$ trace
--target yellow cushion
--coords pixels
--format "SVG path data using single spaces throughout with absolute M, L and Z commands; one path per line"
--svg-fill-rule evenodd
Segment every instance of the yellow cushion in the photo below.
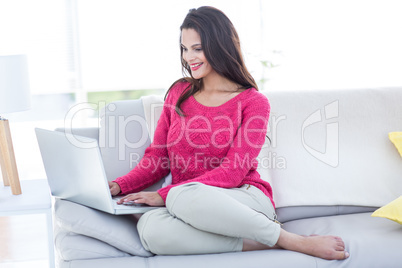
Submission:
M 390 132 L 389 134 L 389 138 L 396 147 L 397 148 L 399 153 L 401 156 L 402 158 L 402 132 Z
M 399 223 L 400 224 L 402 224 L 402 196 L 400 196 L 400 197 L 386 205 L 376 210 L 371 216 L 376 217 L 381 217 L 389 219 Z

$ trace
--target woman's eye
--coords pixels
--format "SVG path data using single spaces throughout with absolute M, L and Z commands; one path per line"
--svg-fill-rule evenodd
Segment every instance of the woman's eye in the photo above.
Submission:
M 195 49 L 197 52 L 202 51 L 202 48 L 197 48 Z

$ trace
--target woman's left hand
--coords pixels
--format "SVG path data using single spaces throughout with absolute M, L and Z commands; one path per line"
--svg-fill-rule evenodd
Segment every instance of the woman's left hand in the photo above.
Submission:
M 121 204 L 128 202 L 132 202 L 140 204 L 146 204 L 150 206 L 161 206 L 159 207 L 165 206 L 164 200 L 162 198 L 157 192 L 140 192 L 136 193 L 130 194 L 122 198 L 116 203 Z

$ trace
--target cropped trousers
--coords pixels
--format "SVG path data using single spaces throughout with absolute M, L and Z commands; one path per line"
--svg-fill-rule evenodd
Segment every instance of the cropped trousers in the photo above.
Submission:
M 166 207 L 149 211 L 142 215 L 138 222 L 137 227 L 143 247 L 154 254 L 163 255 L 204 254 L 242 251 L 243 245 L 243 239 L 250 239 L 269 246 L 274 246 L 277 242 L 280 232 L 280 225 L 275 222 L 276 214 L 270 199 L 259 189 L 250 185 L 245 185 L 240 188 L 225 189 L 206 185 L 199 183 L 189 183 L 175 187 L 170 190 L 166 200 Z

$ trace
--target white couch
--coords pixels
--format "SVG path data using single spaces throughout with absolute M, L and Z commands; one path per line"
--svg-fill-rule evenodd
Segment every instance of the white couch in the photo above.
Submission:
M 154 256 L 143 248 L 139 240 L 134 216 L 114 216 L 64 200 L 55 200 L 55 239 L 59 267 L 82 268 L 117 267 L 121 268 L 156 267 L 232 267 L 246 268 L 257 267 L 402 267 L 402 225 L 387 219 L 370 217 L 373 211 L 402 195 L 402 159 L 388 138 L 388 132 L 402 131 L 402 88 L 375 88 L 377 89 L 308 91 L 264 92 L 272 104 L 268 134 L 272 142 L 267 141 L 259 156 L 259 171 L 262 178 L 268 180 L 273 187 L 278 216 L 285 230 L 305 235 L 316 234 L 324 235 L 329 234 L 341 236 L 344 240 L 351 257 L 342 261 L 329 261 L 290 251 L 278 250 L 200 255 L 174 256 Z M 130 143 L 135 142 L 126 140 L 131 131 L 139 131 L 138 126 L 128 120 L 133 114 L 133 107 L 143 106 L 151 136 L 161 109 L 162 98 L 153 96 L 138 100 L 115 102 L 105 109 L 100 129 L 74 129 L 76 134 L 98 138 L 102 144 L 101 151 L 109 180 L 130 171 Z M 110 123 L 123 122 L 117 119 L 127 120 L 123 128 Z M 120 149 L 124 149 L 125 155 L 118 155 Z M 153 187 L 159 188 L 164 180 Z

